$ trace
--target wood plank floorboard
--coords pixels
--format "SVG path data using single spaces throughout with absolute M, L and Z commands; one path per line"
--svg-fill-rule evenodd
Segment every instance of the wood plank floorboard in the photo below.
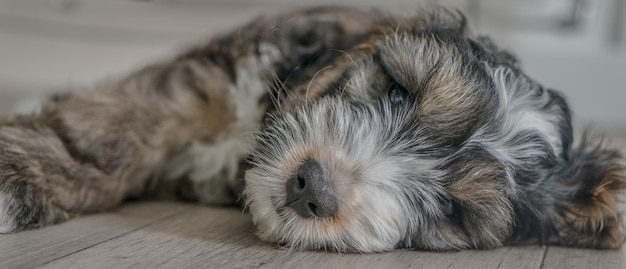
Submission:
M 317 268 L 321 265 L 329 265 L 334 268 L 527 268 L 539 268 L 544 254 L 544 248 L 535 246 L 525 247 L 510 247 L 487 251 L 465 251 L 442 253 L 436 253 L 420 251 L 400 251 L 376 254 L 344 254 L 309 251 L 293 251 L 282 249 L 261 241 L 254 236 L 249 215 L 242 213 L 239 209 L 196 206 L 189 210 L 143 227 L 134 231 L 49 263 L 40 268 L 119 268 Z
M 0 235 L 0 268 L 32 268 L 86 249 L 115 238 L 167 217 L 175 215 L 187 209 L 189 205 L 161 202 L 144 202 L 125 205 L 114 211 L 100 214 L 96 214 L 80 217 L 59 225 L 50 226 L 44 229 L 33 230 L 14 234 Z
M 542 268 L 549 269 L 558 268 L 581 269 L 593 268 L 594 269 L 622 269 L 626 268 L 626 249 L 614 251 L 581 249 L 577 249 L 554 247 L 549 247 Z

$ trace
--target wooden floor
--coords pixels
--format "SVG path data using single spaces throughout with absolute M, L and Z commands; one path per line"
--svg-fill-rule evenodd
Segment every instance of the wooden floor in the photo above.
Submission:
M 39 230 L 0 236 L 0 268 L 464 268 L 626 268 L 626 251 L 604 251 L 535 246 L 509 247 L 486 251 L 463 251 L 443 253 L 416 251 L 400 251 L 377 254 L 344 254 L 302 251 L 289 251 L 261 241 L 254 236 L 249 216 L 234 208 L 215 208 L 189 204 L 165 202 L 139 202 L 125 205 L 112 212 L 86 216 L 58 225 Z

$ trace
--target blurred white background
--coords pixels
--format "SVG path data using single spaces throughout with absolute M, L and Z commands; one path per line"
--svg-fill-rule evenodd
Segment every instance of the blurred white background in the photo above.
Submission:
M 42 96 L 49 92 L 84 86 L 106 78 L 118 76 L 143 65 L 174 54 L 219 32 L 223 32 L 260 14 L 276 12 L 300 6 L 324 4 L 379 6 L 405 12 L 432 5 L 452 6 L 467 13 L 473 32 L 490 35 L 502 47 L 507 48 L 519 57 L 526 72 L 545 86 L 559 89 L 569 97 L 578 123 L 591 124 L 607 131 L 626 133 L 626 87 L 623 82 L 626 76 L 626 5 L 624 0 L 429 0 L 242 0 L 0 0 L 0 114 L 33 111 Z

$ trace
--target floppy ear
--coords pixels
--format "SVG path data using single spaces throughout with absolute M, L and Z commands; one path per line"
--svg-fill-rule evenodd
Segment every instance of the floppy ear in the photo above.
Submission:
M 553 232 L 548 243 L 566 246 L 579 247 L 586 247 L 604 249 L 616 249 L 622 246 L 625 239 L 622 227 L 622 221 L 620 211 L 618 207 L 618 198 L 626 187 L 626 177 L 624 173 L 623 157 L 619 151 L 603 149 L 600 145 L 590 145 L 585 135 L 582 144 L 570 151 L 568 163 L 559 176 L 561 194 L 557 193 L 557 198 L 555 211 L 556 215 L 552 222 Z

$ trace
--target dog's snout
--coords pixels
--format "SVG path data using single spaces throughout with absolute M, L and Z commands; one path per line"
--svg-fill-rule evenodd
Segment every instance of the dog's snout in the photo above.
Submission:
M 306 218 L 310 218 L 315 216 L 324 218 L 336 215 L 338 208 L 338 204 L 336 195 L 325 176 L 322 166 L 316 161 L 312 160 L 308 160 L 299 167 L 297 175 L 287 181 L 287 205 L 293 209 L 300 216 Z

